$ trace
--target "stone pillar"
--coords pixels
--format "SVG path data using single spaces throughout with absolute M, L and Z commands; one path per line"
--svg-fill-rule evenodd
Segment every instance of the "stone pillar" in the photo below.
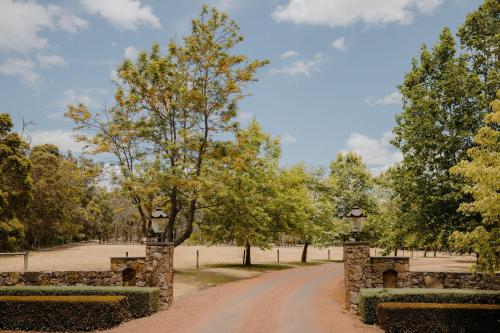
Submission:
M 359 297 L 360 289 L 372 287 L 372 277 L 370 257 L 370 247 L 368 242 L 348 242 L 343 245 L 344 257 L 344 272 L 345 294 L 345 301 L 347 309 L 358 314 Z
M 156 287 L 160 288 L 160 299 L 163 304 L 163 307 L 167 307 L 171 305 L 173 301 L 173 285 L 174 273 L 173 264 L 174 248 L 173 244 L 167 243 L 147 243 L 146 246 L 145 271 L 146 286 Z

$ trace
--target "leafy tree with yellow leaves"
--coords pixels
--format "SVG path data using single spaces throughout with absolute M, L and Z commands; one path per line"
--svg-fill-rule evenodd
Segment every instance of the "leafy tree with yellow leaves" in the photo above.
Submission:
M 484 271 L 494 272 L 500 269 L 500 90 L 498 90 L 496 100 L 491 103 L 492 111 L 485 116 L 485 126 L 480 128 L 474 139 L 475 146 L 469 149 L 467 153 L 470 160 L 463 160 L 451 169 L 452 173 L 464 176 L 470 182 L 464 188 L 464 193 L 472 195 L 474 200 L 469 203 L 464 203 L 460 206 L 459 210 L 465 213 L 480 213 L 483 223 L 470 232 L 461 232 L 455 231 L 451 236 L 452 242 L 457 249 L 472 249 L 478 254 L 477 269 Z
M 197 211 L 204 208 L 202 200 L 204 184 L 207 180 L 212 160 L 220 158 L 215 151 L 221 140 L 221 134 L 230 132 L 236 125 L 238 103 L 245 95 L 242 89 L 249 83 L 255 81 L 256 71 L 268 61 L 249 61 L 245 55 L 233 53 L 234 48 L 243 40 L 236 23 L 214 8 L 210 12 L 206 6 L 201 9 L 200 18 L 192 20 L 192 33 L 184 38 L 182 45 L 170 40 L 166 54 L 162 54 L 160 46 L 155 43 L 149 53 L 142 52 L 135 63 L 127 60 L 117 69 L 118 85 L 116 96 L 117 105 L 108 111 L 109 117 L 92 116 L 84 106 L 70 107 L 67 116 L 73 119 L 80 130 L 95 130 L 94 135 L 78 137 L 97 148 L 94 152 L 109 152 L 114 154 L 120 167 L 121 183 L 138 208 L 143 219 L 148 219 L 148 199 L 154 198 L 168 214 L 168 221 L 165 227 L 164 240 L 179 245 L 191 235 Z M 154 188 L 146 187 L 143 176 L 158 177 L 148 183 Z

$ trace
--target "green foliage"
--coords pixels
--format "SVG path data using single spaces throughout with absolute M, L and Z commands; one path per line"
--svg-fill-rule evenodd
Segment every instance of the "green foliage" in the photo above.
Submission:
M 68 157 L 61 155 L 57 147 L 53 145 L 43 145 L 33 147 L 30 156 L 30 160 L 32 164 L 31 175 L 33 182 L 33 195 L 35 199 L 30 205 L 26 213 L 27 242 L 32 246 L 36 247 L 58 243 L 70 240 L 79 233 L 81 226 L 75 223 L 82 213 L 82 201 L 84 186 L 83 180 L 84 175 L 74 160 Z
M 471 249 L 479 255 L 478 265 L 473 268 L 492 273 L 500 269 L 500 195 L 499 191 L 500 185 L 500 92 L 499 89 L 498 97 L 492 104 L 492 112 L 485 116 L 485 126 L 480 128 L 473 141 L 477 144 L 466 152 L 471 160 L 463 160 L 451 169 L 452 173 L 464 176 L 470 182 L 462 189 L 466 193 L 472 195 L 474 201 L 461 204 L 460 210 L 466 213 L 479 213 L 482 218 L 482 225 L 478 226 L 471 232 L 463 232 L 455 231 L 450 237 L 453 247 L 457 250 L 466 250 Z
M 128 318 L 126 307 L 126 298 L 123 296 L 0 296 L 0 329 L 19 330 L 58 331 L 89 331 L 110 328 L 117 325 Z
M 453 232 L 470 232 L 480 225 L 479 211 L 468 210 L 468 217 L 463 212 L 472 200 L 463 177 L 457 172 L 450 172 L 450 168 L 469 157 L 467 151 L 473 147 L 473 136 L 484 123 L 483 116 L 491 110 L 489 103 L 500 85 L 498 44 L 500 39 L 500 4 L 494 0 L 486 0 L 477 10 L 469 14 L 464 25 L 459 28 L 458 34 L 463 52 L 458 53 L 454 37 L 448 28 L 443 29 L 435 46 L 430 51 L 424 44 L 418 59 L 413 59 L 411 68 L 399 88 L 403 97 L 403 111 L 396 116 L 395 138 L 392 143 L 402 151 L 404 160 L 390 172 L 392 197 L 399 202 L 399 212 L 395 213 L 393 220 L 397 221 L 395 229 L 400 235 L 394 235 L 398 243 L 428 249 L 449 248 L 448 239 Z M 409 236 L 401 237 L 401 231 Z M 496 187 L 494 180 L 490 185 Z
M 234 243 L 239 246 L 258 246 L 262 248 L 269 248 L 273 233 L 287 227 L 288 219 L 273 220 L 269 213 L 273 207 L 273 199 L 276 194 L 276 180 L 278 176 L 277 164 L 280 153 L 278 141 L 272 139 L 262 131 L 258 123 L 254 121 L 249 124 L 248 129 L 236 131 L 236 144 L 228 144 L 225 148 L 226 152 L 219 165 L 215 165 L 212 170 L 217 173 L 212 180 L 214 185 L 220 186 L 212 190 L 212 196 L 206 200 L 215 208 L 207 212 L 200 227 L 210 242 L 214 243 Z
M 331 188 L 331 200 L 335 203 L 336 213 L 339 218 L 345 218 L 356 204 L 366 212 L 373 212 L 375 208 L 375 202 L 373 198 L 370 194 L 372 183 L 371 175 L 366 166 L 359 155 L 353 152 L 341 153 L 337 154 L 336 160 L 331 162 L 330 167 L 329 185 Z
M 0 287 L 0 297 L 3 296 L 89 296 L 93 295 L 110 296 L 125 296 L 127 299 L 127 310 L 133 318 L 137 318 L 147 316 L 157 312 L 160 306 L 159 299 L 159 288 L 135 287 L 108 287 L 74 286 L 16 286 L 14 287 Z
M 370 324 L 374 324 L 377 320 L 377 308 L 380 303 L 397 302 L 443 303 L 456 303 L 479 304 L 500 304 L 500 291 L 473 290 L 461 289 L 427 289 L 415 288 L 393 289 L 385 289 L 376 288 L 372 289 L 362 289 L 360 293 L 360 299 L 359 308 L 361 320 L 365 323 Z
M 223 13 L 203 6 L 199 18 L 193 20 L 191 34 L 183 38 L 183 44 L 178 44 L 172 39 L 165 55 L 161 54 L 161 47 L 155 43 L 149 53 L 142 52 L 135 63 L 127 60 L 118 68 L 118 88 L 116 94 L 117 107 L 106 111 L 105 117 L 91 115 L 84 106 L 70 106 L 67 115 L 77 123 L 77 129 L 92 130 L 96 134 L 92 136 L 79 136 L 81 140 L 94 146 L 96 153 L 107 152 L 114 154 L 121 171 L 119 177 L 120 183 L 138 209 L 146 224 L 153 201 L 163 207 L 169 217 L 165 230 L 165 240 L 179 245 L 191 235 L 197 211 L 203 208 L 203 189 L 208 178 L 211 165 L 220 158 L 217 149 L 223 141 L 219 139 L 222 133 L 228 133 L 237 126 L 236 119 L 238 102 L 245 96 L 243 89 L 247 84 L 256 80 L 255 76 L 258 69 L 265 65 L 267 61 L 249 61 L 245 55 L 233 53 L 243 38 L 239 33 L 239 27 Z
M 9 115 L 5 113 L 0 113 L 0 232 L 0 250 L 15 250 L 22 246 L 24 238 L 24 228 L 20 220 L 31 198 L 32 181 L 30 175 L 31 162 L 24 156 L 28 146 L 17 133 L 12 132 L 13 124 Z
M 449 169 L 465 156 L 467 149 L 471 147 L 471 137 L 481 124 L 484 109 L 478 109 L 482 87 L 478 75 L 469 71 L 465 56 L 456 57 L 455 42 L 450 30 L 446 28 L 441 33 L 439 41 L 431 51 L 423 46 L 419 61 L 414 60 L 412 70 L 405 75 L 405 79 L 400 88 L 403 98 L 403 112 L 396 117 L 397 125 L 394 129 L 395 137 L 393 144 L 403 152 L 403 161 L 396 171 L 398 181 L 393 183 L 401 201 L 401 208 L 404 213 L 411 215 L 413 220 L 408 229 L 426 238 L 429 245 L 435 241 L 441 232 L 448 234 L 453 230 L 467 228 L 466 222 L 463 215 L 456 211 L 465 199 L 459 189 L 464 185 L 460 178 L 449 173 Z
M 16 218 L 4 221 L 0 220 L 0 250 L 15 251 L 22 247 L 22 243 L 25 237 L 25 226 Z
M 382 303 L 378 306 L 377 313 L 378 325 L 386 332 L 390 333 L 449 332 L 498 332 L 500 329 L 500 305 L 488 304 L 447 304 L 425 303 L 399 303 Z
M 500 86 L 500 56 L 498 46 L 500 43 L 500 2 L 496 0 L 484 0 L 483 4 L 475 11 L 468 15 L 465 22 L 459 29 L 457 34 L 461 42 L 462 47 L 466 52 L 466 56 L 472 65 L 471 70 L 479 75 L 483 86 L 483 91 L 482 100 L 486 107 L 491 100 L 495 99 L 496 93 Z

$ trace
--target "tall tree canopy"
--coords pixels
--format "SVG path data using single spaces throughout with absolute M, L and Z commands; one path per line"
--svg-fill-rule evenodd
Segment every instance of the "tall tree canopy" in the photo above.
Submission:
M 33 147 L 30 156 L 32 164 L 31 176 L 33 180 L 33 195 L 36 200 L 32 201 L 26 213 L 27 242 L 30 247 L 38 247 L 42 245 L 50 245 L 72 240 L 72 236 L 78 235 L 82 226 L 75 222 L 81 220 L 80 215 L 83 213 L 81 203 L 83 195 L 83 174 L 74 160 L 60 154 L 59 150 L 55 145 L 46 144 Z
M 330 167 L 329 185 L 331 186 L 331 199 L 334 203 L 337 216 L 344 219 L 354 206 L 358 206 L 368 212 L 372 212 L 375 206 L 375 202 L 371 194 L 372 182 L 371 175 L 366 166 L 359 155 L 353 152 L 345 153 L 341 152 L 336 155 L 336 160 L 331 162 Z
M 480 129 L 474 138 L 475 146 L 468 150 L 468 156 L 471 160 L 464 160 L 451 169 L 452 173 L 462 175 L 468 180 L 468 184 L 463 189 L 465 193 L 472 195 L 474 201 L 464 203 L 460 206 L 460 210 L 466 213 L 480 213 L 483 222 L 472 231 L 467 233 L 456 232 L 452 235 L 458 249 L 471 248 L 479 254 L 479 258 L 477 268 L 484 271 L 494 272 L 500 270 L 500 89 L 496 99 L 492 104 L 492 112 L 485 116 L 485 126 Z
M 17 133 L 12 131 L 13 125 L 12 121 L 9 115 L 5 113 L 0 113 L 0 249 L 14 250 L 20 247 L 24 241 L 25 231 L 24 224 L 18 219 L 22 217 L 31 197 L 32 183 L 30 175 L 31 164 L 25 155 L 28 146 Z
M 142 52 L 135 63 L 127 60 L 118 68 L 119 85 L 116 95 L 117 105 L 110 111 L 111 117 L 107 121 L 91 115 L 84 106 L 70 107 L 67 115 L 75 121 L 79 129 L 96 129 L 96 136 L 79 138 L 97 146 L 97 152 L 114 152 L 122 171 L 123 183 L 143 216 L 147 215 L 142 207 L 141 193 L 146 192 L 138 180 L 136 169 L 145 154 L 149 154 L 149 162 L 155 158 L 157 170 L 162 181 L 158 190 L 169 217 L 165 230 L 165 240 L 179 245 L 191 235 L 196 211 L 202 208 L 201 191 L 211 159 L 218 158 L 214 150 L 220 140 L 220 134 L 231 130 L 235 125 L 238 101 L 244 97 L 243 88 L 246 84 L 255 80 L 256 71 L 267 63 L 266 61 L 248 61 L 246 56 L 232 52 L 243 39 L 235 22 L 229 19 L 227 15 L 216 10 L 203 7 L 199 18 L 192 20 L 192 33 L 183 38 L 183 45 L 170 40 L 167 53 L 162 56 L 160 46 L 155 44 L 149 53 Z
M 203 232 L 212 243 L 226 242 L 246 247 L 246 256 L 245 261 L 246 265 L 251 265 L 251 246 L 257 246 L 263 248 L 269 248 L 275 232 L 282 230 L 281 220 L 273 220 L 269 213 L 276 191 L 276 185 L 275 180 L 278 175 L 278 163 L 280 154 L 279 143 L 263 133 L 259 125 L 253 120 L 246 130 L 239 130 L 236 134 L 236 142 L 228 144 L 226 148 L 227 152 L 222 160 L 218 161 L 218 166 L 211 178 L 217 178 L 218 189 L 208 201 L 213 208 L 206 213 L 201 226 Z

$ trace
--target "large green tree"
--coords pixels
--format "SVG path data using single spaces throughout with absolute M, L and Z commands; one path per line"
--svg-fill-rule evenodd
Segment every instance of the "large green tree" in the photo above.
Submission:
M 471 147 L 473 135 L 482 124 L 482 117 L 487 108 L 481 108 L 483 87 L 478 74 L 469 70 L 467 55 L 457 55 L 455 41 L 449 29 L 445 28 L 440 35 L 438 42 L 431 51 L 424 44 L 422 48 L 419 60 L 413 60 L 412 69 L 406 74 L 403 84 L 399 87 L 403 97 L 403 111 L 395 117 L 397 124 L 394 129 L 395 137 L 392 143 L 403 152 L 403 160 L 398 170 L 399 183 L 394 183 L 402 202 L 402 211 L 413 216 L 412 228 L 424 238 L 428 238 L 429 245 L 436 242 L 439 234 L 444 241 L 452 230 L 467 228 L 467 222 L 462 214 L 457 211 L 460 203 L 468 199 L 460 192 L 463 185 L 461 178 L 449 173 L 449 169 L 466 156 L 467 149 Z
M 203 7 L 199 18 L 192 20 L 192 33 L 184 38 L 182 45 L 170 40 L 166 54 L 162 54 L 160 46 L 155 44 L 149 53 L 142 52 L 135 63 L 127 60 L 117 70 L 119 86 L 116 95 L 117 105 L 109 111 L 112 116 L 105 120 L 90 114 L 83 106 L 70 108 L 68 116 L 76 122 L 79 129 L 95 129 L 95 135 L 91 137 L 80 136 L 81 139 L 97 146 L 97 152 L 110 152 L 114 154 L 121 168 L 122 183 L 144 218 L 147 214 L 144 208 L 144 193 L 149 193 L 138 179 L 137 167 L 146 160 L 155 166 L 160 180 L 155 184 L 160 184 L 157 195 L 162 198 L 162 205 L 169 215 L 165 230 L 165 241 L 179 245 L 191 235 L 197 210 L 203 209 L 202 192 L 211 160 L 219 157 L 214 151 L 221 140 L 221 133 L 228 133 L 235 125 L 238 103 L 244 96 L 243 87 L 254 81 L 256 72 L 267 61 L 249 61 L 245 55 L 234 53 L 243 38 L 239 33 L 239 27 L 223 13 Z
M 33 147 L 30 156 L 30 160 L 32 164 L 31 175 L 33 182 L 33 199 L 26 212 L 25 224 L 27 229 L 27 243 L 29 247 L 40 247 L 70 241 L 79 233 L 82 227 L 80 223 L 83 212 L 81 203 L 84 189 L 82 172 L 74 160 L 62 155 L 56 146 L 48 144 Z
M 25 227 L 20 219 L 24 214 L 31 197 L 32 183 L 30 175 L 31 164 L 25 155 L 28 146 L 18 134 L 12 131 L 13 123 L 9 115 L 5 113 L 0 113 L 0 250 L 15 250 L 22 246 L 25 234 Z
M 205 200 L 212 208 L 206 212 L 200 227 L 207 239 L 213 243 L 233 243 L 239 246 L 244 246 L 246 250 L 245 265 L 251 265 L 251 246 L 257 246 L 261 248 L 269 248 L 272 240 L 276 233 L 286 228 L 285 224 L 289 221 L 281 214 L 282 219 L 277 218 L 273 219 L 270 212 L 276 208 L 275 202 L 277 185 L 276 180 L 278 176 L 278 164 L 280 153 L 279 142 L 272 139 L 262 131 L 259 125 L 254 121 L 249 124 L 248 129 L 236 131 L 236 143 L 229 143 L 224 149 L 224 156 L 214 168 L 214 172 L 211 177 L 218 190 L 212 192 L 212 197 Z
M 358 206 L 366 212 L 373 212 L 375 205 L 374 197 L 371 195 L 372 183 L 372 177 L 369 171 L 359 155 L 353 152 L 341 152 L 337 154 L 335 161 L 332 161 L 330 165 L 330 174 L 328 180 L 330 188 L 330 199 L 334 202 L 336 214 L 338 218 L 345 218 L 354 206 Z
M 456 231 L 451 235 L 455 246 L 459 249 L 473 249 L 479 256 L 476 268 L 483 271 L 494 272 L 500 270 L 500 90 L 498 90 L 498 97 L 492 104 L 492 112 L 485 116 L 485 126 L 480 129 L 474 138 L 475 146 L 468 150 L 469 160 L 463 160 L 451 169 L 452 173 L 464 176 L 469 181 L 463 189 L 465 193 L 472 195 L 474 201 L 461 203 L 460 211 L 474 214 L 479 213 L 482 219 L 481 224 L 469 232 L 462 232 Z

